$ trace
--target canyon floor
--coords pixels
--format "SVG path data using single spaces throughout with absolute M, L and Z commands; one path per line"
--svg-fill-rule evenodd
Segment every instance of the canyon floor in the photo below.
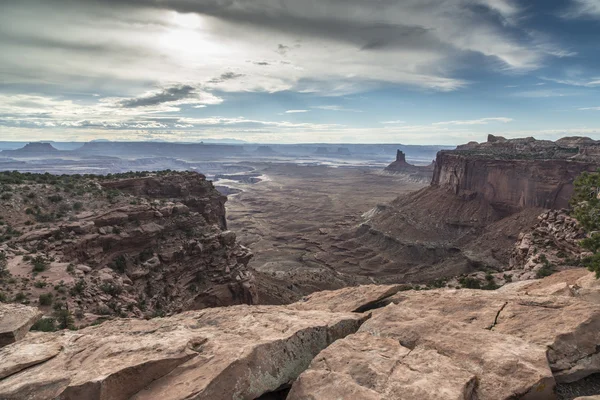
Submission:
M 336 237 L 348 230 L 357 228 L 364 220 L 363 215 L 378 205 L 388 203 L 400 195 L 421 189 L 426 184 L 407 181 L 403 176 L 383 173 L 378 169 L 363 167 L 350 167 L 336 168 L 325 166 L 262 163 L 250 165 L 263 175 L 263 181 L 256 184 L 244 184 L 236 185 L 244 191 L 229 197 L 227 204 L 228 228 L 236 232 L 241 243 L 251 249 L 255 256 L 250 265 L 257 271 L 260 303 L 275 304 L 293 301 L 308 293 L 318 290 L 338 288 L 357 283 L 374 283 L 371 279 L 354 274 L 335 272 L 342 269 L 340 265 L 328 261 L 324 253 L 335 250 Z

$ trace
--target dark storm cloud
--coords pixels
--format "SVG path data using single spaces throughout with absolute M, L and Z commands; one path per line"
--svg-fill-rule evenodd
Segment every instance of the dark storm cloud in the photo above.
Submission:
M 125 108 L 132 108 L 152 106 L 196 97 L 195 88 L 188 85 L 181 85 L 168 88 L 156 93 L 149 95 L 120 101 L 116 103 Z

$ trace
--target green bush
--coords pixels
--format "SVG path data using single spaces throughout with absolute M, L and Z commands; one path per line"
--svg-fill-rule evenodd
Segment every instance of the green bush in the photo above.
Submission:
M 43 306 L 49 306 L 51 305 L 53 301 L 53 297 L 52 293 L 47 293 L 43 294 L 40 294 L 39 299 L 39 304 Z
M 57 194 L 49 196 L 48 195 L 48 200 L 52 202 L 53 203 L 58 203 L 63 200 L 63 197 Z
M 463 288 L 472 289 L 481 289 L 481 285 L 480 281 L 474 278 L 470 277 L 463 277 L 459 279 L 459 282 Z
M 112 296 L 117 296 L 122 293 L 122 287 L 116 284 L 108 282 L 104 282 L 100 287 L 101 290 L 106 293 Z
M 30 331 L 34 331 L 49 332 L 53 332 L 57 330 L 55 318 L 43 318 L 39 320 L 31 327 Z
M 49 263 L 44 257 L 40 256 L 35 256 L 37 257 L 33 258 L 31 262 L 33 266 L 33 272 L 36 273 L 40 273 L 44 271 L 48 268 L 49 264 Z
M 583 173 L 574 182 L 575 189 L 574 194 L 571 200 L 572 214 L 586 231 L 592 234 L 581 242 L 581 246 L 594 254 L 585 258 L 580 262 L 590 270 L 596 273 L 596 277 L 600 279 L 600 176 L 600 171 L 593 173 Z

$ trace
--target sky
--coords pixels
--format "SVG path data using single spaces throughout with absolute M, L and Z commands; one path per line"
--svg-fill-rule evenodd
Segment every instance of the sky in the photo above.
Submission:
M 207 138 L 269 143 L 387 143 L 453 145 L 486 139 L 487 134 L 555 140 L 564 136 L 587 136 L 600 140 L 600 0 L 121 0 L 1 0 L 0 13 L 0 140 L 88 141 L 96 139 L 141 141 L 150 140 L 197 142 Z

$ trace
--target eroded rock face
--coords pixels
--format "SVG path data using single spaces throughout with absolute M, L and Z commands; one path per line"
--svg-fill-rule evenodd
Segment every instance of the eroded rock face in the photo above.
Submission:
M 252 306 L 236 306 L 183 313 L 169 318 L 148 320 L 116 320 L 78 331 L 36 335 L 0 350 L 0 360 L 11 359 L 11 365 L 21 365 L 5 372 L 6 377 L 0 381 L 0 398 L 48 399 L 58 397 L 62 399 L 189 399 L 253 399 L 293 381 L 311 362 L 312 358 L 334 341 L 355 332 L 366 317 L 360 314 L 289 310 L 284 307 Z M 41 356 L 32 361 L 28 356 L 35 347 L 45 350 L 46 360 Z M 24 369 L 27 362 L 34 366 Z M 24 359 L 20 361 L 16 355 L 22 355 Z
M 0 303 L 0 348 L 22 339 L 26 334 L 34 323 L 42 317 L 42 313 L 36 308 L 18 304 L 4 304 Z
M 146 317 L 208 307 L 257 303 L 253 272 L 247 267 L 252 253 L 237 242 L 235 233 L 226 229 L 224 204 L 226 200 L 203 175 L 189 171 L 127 179 L 105 180 L 94 178 L 80 178 L 82 190 L 88 190 L 89 204 L 81 205 L 87 210 L 49 223 L 47 228 L 25 231 L 29 225 L 23 224 L 23 218 L 31 218 L 32 209 L 21 208 L 21 214 L 9 215 L 13 225 L 22 224 L 23 234 L 14 239 L 14 248 L 5 248 L 9 272 L 22 281 L 18 288 L 31 304 L 36 304 L 40 295 L 49 295 L 55 300 L 66 296 L 65 307 L 76 316 L 75 325 L 86 325 L 103 316 Z M 32 259 L 39 256 L 46 262 L 40 274 L 32 271 Z M 16 285 L 4 284 L 1 291 L 8 289 L 11 297 L 16 296 Z M 29 254 L 27 261 L 22 253 Z M 39 279 L 38 286 L 32 284 Z M 50 307 L 44 311 L 53 312 Z
M 586 152 L 594 151 L 600 148 L 600 143 L 590 140 L 586 142 L 571 140 L 564 138 L 556 142 L 536 140 L 532 138 L 508 140 L 490 135 L 488 143 L 460 146 L 454 151 L 442 151 L 438 153 L 432 185 L 443 187 L 458 195 L 473 193 L 479 193 L 496 208 L 506 215 L 523 209 L 536 207 L 556 209 L 567 207 L 573 191 L 572 181 L 584 171 L 594 172 L 600 164 L 597 158 L 588 156 Z

